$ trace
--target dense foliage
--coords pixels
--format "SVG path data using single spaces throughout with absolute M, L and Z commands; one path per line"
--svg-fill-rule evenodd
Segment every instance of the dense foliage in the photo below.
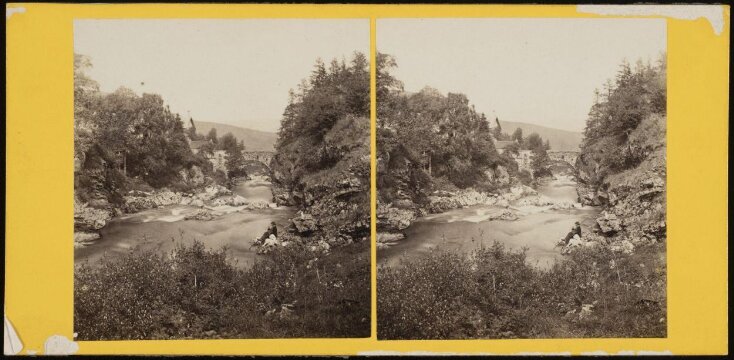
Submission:
M 333 60 L 328 67 L 318 59 L 310 77 L 302 82 L 297 91 L 290 91 L 290 101 L 284 112 L 275 148 L 276 153 L 272 162 L 274 192 L 276 201 L 306 210 L 318 220 L 320 228 L 332 239 L 343 235 L 352 239 L 369 235 L 369 213 L 370 95 L 369 64 L 364 54 L 355 52 L 350 62 Z
M 584 134 L 584 139 L 581 145 L 581 164 L 594 164 L 596 176 L 592 181 L 599 184 L 607 175 L 636 167 L 647 156 L 650 149 L 643 146 L 639 147 L 633 146 L 632 134 L 644 120 L 653 117 L 666 116 L 666 63 L 664 54 L 655 66 L 638 61 L 634 69 L 626 61 L 622 64 L 614 82 L 608 82 L 602 92 L 596 91 L 596 100 L 590 111 Z
M 480 247 L 468 255 L 463 253 L 434 250 L 421 259 L 409 261 L 397 267 L 378 269 L 378 339 L 442 339 L 509 338 L 635 337 L 666 337 L 665 258 L 656 245 L 640 249 L 633 255 L 615 253 L 603 246 L 581 249 L 546 270 L 539 269 L 527 262 L 524 251 L 509 251 L 497 242 L 488 247 Z
M 418 202 L 436 181 L 462 188 L 476 185 L 487 181 L 486 171 L 499 165 L 506 165 L 507 158 L 500 157 L 495 148 L 487 118 L 475 110 L 465 95 L 451 93 L 444 95 L 429 86 L 412 95 L 403 91 L 401 82 L 389 73 L 397 65 L 395 59 L 388 54 L 377 54 L 377 93 L 378 111 L 377 115 L 378 167 L 378 186 L 381 198 L 388 201 L 405 193 Z
M 83 201 L 97 198 L 118 201 L 130 178 L 154 187 L 170 186 L 180 180 L 180 171 L 206 163 L 206 159 L 193 155 L 188 144 L 180 116 L 171 112 L 159 95 L 151 94 L 138 95 L 125 87 L 108 94 L 100 92 L 98 84 L 84 73 L 91 65 L 89 59 L 81 55 L 75 55 L 74 70 L 75 158 L 80 168 L 75 178 L 77 194 Z
M 134 251 L 119 259 L 103 258 L 98 264 L 78 266 L 75 272 L 74 321 L 79 340 L 227 338 L 336 337 L 368 337 L 370 326 L 370 281 L 369 250 L 367 242 L 334 249 L 330 255 L 321 257 L 296 244 L 285 248 L 280 248 L 248 270 L 243 270 L 227 259 L 226 250 L 208 251 L 202 243 L 197 242 L 190 246 L 179 246 L 167 256 L 154 252 Z

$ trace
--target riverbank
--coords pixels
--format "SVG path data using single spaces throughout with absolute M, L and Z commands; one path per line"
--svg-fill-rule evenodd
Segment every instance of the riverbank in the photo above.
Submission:
M 497 193 L 490 194 L 471 189 L 452 191 L 437 191 L 429 196 L 427 205 L 422 209 L 403 202 L 388 205 L 378 204 L 378 232 L 377 241 L 379 249 L 386 249 L 395 245 L 406 237 L 406 233 L 413 233 L 409 229 L 413 223 L 437 222 L 442 223 L 452 223 L 457 221 L 471 223 L 477 223 L 495 221 L 515 221 L 532 214 L 550 211 L 582 210 L 582 204 L 575 202 L 575 182 L 572 176 L 560 175 L 544 180 L 539 187 L 540 192 L 528 186 L 516 185 Z
M 75 226 L 74 241 L 75 247 L 81 247 L 88 246 L 102 237 L 101 230 L 110 222 L 119 218 L 129 218 L 133 215 L 143 213 L 149 210 L 180 206 L 186 206 L 173 210 L 170 214 L 175 220 L 178 215 L 178 220 L 212 220 L 222 215 L 237 211 L 274 208 L 278 206 L 270 201 L 272 196 L 259 194 L 254 198 L 247 198 L 221 185 L 211 184 L 189 192 L 177 192 L 165 188 L 153 191 L 130 190 L 124 196 L 120 205 L 114 206 L 106 202 L 83 203 L 75 199 Z M 268 176 L 255 176 L 250 179 L 238 179 L 234 184 L 235 189 L 243 183 L 249 183 L 255 186 L 270 186 Z

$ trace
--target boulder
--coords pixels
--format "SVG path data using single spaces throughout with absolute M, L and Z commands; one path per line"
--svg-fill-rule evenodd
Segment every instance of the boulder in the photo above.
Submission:
M 197 198 L 206 201 L 213 199 L 217 197 L 230 195 L 233 193 L 228 189 L 222 185 L 215 184 L 205 187 L 203 191 L 195 195 Z
M 192 220 L 209 221 L 214 219 L 218 217 L 218 214 L 208 210 L 199 210 L 191 214 L 185 216 L 185 220 Z
M 257 210 L 270 208 L 270 203 L 266 201 L 262 200 L 257 200 L 247 204 L 245 208 L 249 210 Z
M 147 195 L 142 195 L 138 192 L 132 194 L 124 197 L 124 202 L 123 209 L 128 213 L 133 213 L 145 210 L 177 204 L 181 203 L 183 198 L 181 194 L 166 189 Z
M 100 234 L 95 232 L 74 232 L 74 238 L 75 246 L 82 246 L 86 245 L 91 242 L 97 240 L 101 238 Z
M 543 206 L 554 205 L 553 201 L 546 197 L 541 195 L 537 195 L 531 196 L 520 198 L 515 205 L 518 206 Z
M 551 209 L 556 210 L 566 210 L 573 209 L 577 207 L 577 204 L 572 202 L 566 201 L 558 201 L 560 202 L 556 202 L 551 205 Z
M 402 230 L 410 226 L 411 222 L 416 219 L 416 215 L 413 210 L 405 209 L 399 209 L 390 207 L 381 214 L 378 214 L 378 219 L 382 218 L 383 221 L 388 229 Z
M 239 195 L 235 195 L 233 196 L 232 196 L 230 204 L 232 206 L 240 206 L 245 205 L 248 203 L 247 199 Z
M 429 199 L 428 210 L 431 213 L 439 213 L 454 209 L 459 207 L 459 205 L 454 198 L 450 197 L 436 196 L 429 196 L 428 201 Z
M 204 206 L 204 204 L 203 200 L 196 198 L 194 199 L 192 199 L 190 203 L 191 206 L 202 207 Z
M 291 222 L 293 226 L 298 233 L 303 235 L 307 235 L 312 233 L 318 229 L 318 225 L 316 221 L 312 215 L 308 214 L 301 213 L 301 215 L 293 218 Z
M 90 207 L 86 204 L 75 200 L 74 213 L 74 227 L 76 231 L 80 231 L 93 232 L 103 228 L 112 217 L 112 212 L 106 209 L 98 209 Z
M 216 198 L 210 201 L 209 205 L 214 207 L 223 206 L 240 206 L 247 205 L 248 203 L 247 199 L 239 195 L 234 195 L 230 196 L 224 196 Z
M 378 232 L 377 235 L 377 243 L 390 243 L 398 241 L 404 239 L 405 235 L 401 233 L 388 233 Z
M 601 232 L 606 235 L 612 235 L 618 232 L 622 229 L 621 223 L 615 214 L 604 211 L 602 214 L 603 215 L 595 220 Z

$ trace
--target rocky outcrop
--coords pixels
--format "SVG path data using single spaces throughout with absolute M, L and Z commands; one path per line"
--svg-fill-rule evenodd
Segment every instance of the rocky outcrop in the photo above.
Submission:
M 96 232 L 74 232 L 74 244 L 75 248 L 78 247 L 83 247 L 91 244 L 95 241 L 101 238 L 100 234 Z
M 621 222 L 614 213 L 604 211 L 601 216 L 596 219 L 596 223 L 598 227 L 600 232 L 605 235 L 613 235 L 621 230 Z
M 406 229 L 417 217 L 417 210 L 410 208 L 396 208 L 389 204 L 378 204 L 377 212 L 376 214 L 379 231 L 400 231 Z
M 194 198 L 200 199 L 206 201 L 216 198 L 216 197 L 232 195 L 232 191 L 221 185 L 214 184 L 208 186 L 204 188 L 202 192 L 196 194 Z
M 638 154 L 640 160 L 638 165 L 622 171 L 616 171 L 605 169 L 590 156 L 582 154 L 577 161 L 579 185 L 577 189 L 580 203 L 602 207 L 603 211 L 596 220 L 596 232 L 600 235 L 604 236 L 614 251 L 630 252 L 636 247 L 644 244 L 665 241 L 666 237 L 666 168 L 665 117 L 652 116 L 645 119 L 629 136 L 628 144 L 622 146 L 627 153 Z
M 307 214 L 301 213 L 301 215 L 291 219 L 291 223 L 296 232 L 301 235 L 310 235 L 318 230 L 318 224 L 315 218 L 311 214 Z
M 216 198 L 209 202 L 209 205 L 214 207 L 219 206 L 241 206 L 249 204 L 247 199 L 239 195 L 233 195 L 231 196 L 227 196 Z
M 272 208 L 276 206 L 276 204 L 272 203 L 262 200 L 255 200 L 257 201 L 250 202 L 245 205 L 245 209 L 250 210 L 259 210 L 263 209 Z
M 219 214 L 210 210 L 204 209 L 195 212 L 191 214 L 185 216 L 185 220 L 190 220 L 209 221 L 214 219 L 218 217 L 220 215 Z
M 454 209 L 462 208 L 479 205 L 502 207 L 509 207 L 511 202 L 515 201 L 522 198 L 529 205 L 542 203 L 547 206 L 553 202 L 538 197 L 537 192 L 530 187 L 523 185 L 516 185 L 505 191 L 498 194 L 490 194 L 478 191 L 470 188 L 453 192 L 445 191 L 439 191 L 435 192 L 428 198 L 429 202 L 427 208 L 430 213 L 439 213 Z M 526 201 L 525 198 L 535 196 L 536 198 L 528 198 Z
M 113 215 L 112 211 L 108 209 L 91 207 L 86 203 L 75 201 L 74 208 L 74 227 L 75 231 L 88 232 L 94 232 L 99 230 L 104 227 Z
M 139 191 L 132 191 L 124 197 L 123 211 L 127 213 L 133 213 L 155 208 L 177 204 L 181 202 L 182 198 L 181 194 L 168 190 L 162 190 L 162 191 L 150 193 Z
M 84 203 L 75 199 L 74 208 L 74 243 L 76 247 L 87 245 L 100 238 L 99 230 L 103 228 L 112 218 L 114 213 L 109 207 L 109 205 L 106 201 L 102 202 L 96 202 Z M 90 206 L 90 203 L 98 207 Z
M 401 233 L 385 233 L 381 232 L 377 234 L 377 248 L 379 249 L 388 247 L 395 244 L 399 241 L 405 238 L 405 235 Z
M 218 198 L 212 206 L 229 205 L 234 206 L 244 205 L 247 199 L 237 196 L 231 196 L 232 192 L 224 186 L 214 184 L 205 187 L 202 191 L 192 195 L 175 192 L 165 189 L 153 192 L 135 191 L 130 191 L 124 198 L 123 211 L 127 213 L 133 213 L 156 208 L 173 205 L 188 205 L 201 207 L 205 205 L 205 202 Z

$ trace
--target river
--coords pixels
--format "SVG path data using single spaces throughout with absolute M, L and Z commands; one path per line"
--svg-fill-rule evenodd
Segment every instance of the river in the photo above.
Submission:
M 423 256 L 434 248 L 448 249 L 469 252 L 483 245 L 488 246 L 494 241 L 502 242 L 508 248 L 514 249 L 527 248 L 527 257 L 529 262 L 545 269 L 561 257 L 560 248 L 554 247 L 558 240 L 569 232 L 576 221 L 581 222 L 582 231 L 589 231 L 600 210 L 594 207 L 582 207 L 577 203 L 578 208 L 567 210 L 555 210 L 548 207 L 515 207 L 519 216 L 518 220 L 488 220 L 489 206 L 477 206 L 453 210 L 439 214 L 433 214 L 418 219 L 404 231 L 406 237 L 392 246 L 378 251 L 378 264 L 389 266 L 399 265 L 402 259 L 409 259 Z M 577 202 L 576 183 L 568 178 L 561 178 L 548 181 L 537 189 L 538 193 L 554 200 L 572 202 Z
M 250 247 L 252 239 L 264 233 L 271 221 L 275 221 L 279 229 L 284 229 L 294 212 L 291 208 L 283 207 L 254 210 L 248 210 L 233 208 L 231 212 L 209 221 L 195 220 L 184 220 L 185 216 L 200 210 L 196 206 L 175 205 L 168 207 L 153 209 L 112 219 L 101 231 L 102 238 L 87 246 L 75 249 L 75 264 L 86 262 L 94 263 L 104 256 L 118 257 L 135 249 L 152 249 L 166 253 L 173 249 L 176 244 L 191 244 L 195 240 L 201 241 L 208 247 L 214 249 L 225 247 L 229 249 L 229 255 L 243 268 L 250 267 L 258 256 L 255 247 Z M 247 180 L 241 182 L 233 189 L 233 193 L 240 195 L 251 201 L 262 200 L 269 202 L 273 200 L 269 182 Z

